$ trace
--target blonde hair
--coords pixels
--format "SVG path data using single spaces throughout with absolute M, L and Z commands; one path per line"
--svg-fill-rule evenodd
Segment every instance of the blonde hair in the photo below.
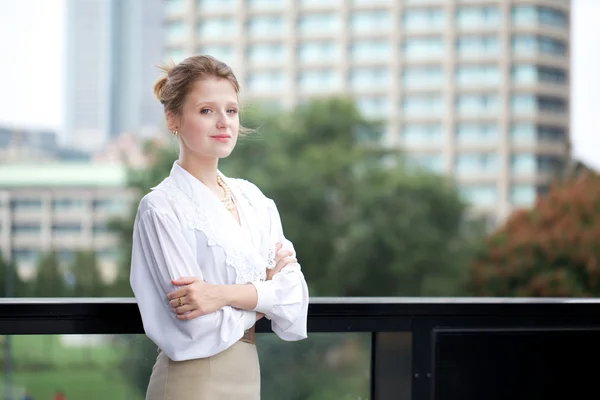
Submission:
M 164 107 L 165 112 L 171 112 L 177 115 L 181 115 L 182 107 L 187 96 L 196 81 L 211 77 L 219 79 L 224 79 L 230 82 L 239 96 L 240 85 L 231 68 L 226 64 L 209 55 L 190 56 L 177 64 L 171 61 L 170 65 L 162 65 L 158 67 L 165 73 L 154 83 L 154 95 Z M 253 130 L 240 126 L 239 131 L 240 134 L 250 133 Z

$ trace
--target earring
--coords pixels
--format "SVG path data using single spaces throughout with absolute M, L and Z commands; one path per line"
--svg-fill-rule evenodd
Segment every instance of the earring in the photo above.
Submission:
M 179 133 L 178 130 L 175 130 L 172 132 L 174 136 L 178 136 Z

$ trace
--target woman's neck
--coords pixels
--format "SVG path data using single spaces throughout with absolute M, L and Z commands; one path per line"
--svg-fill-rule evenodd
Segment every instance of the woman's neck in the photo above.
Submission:
M 202 159 L 191 157 L 186 157 L 181 155 L 178 162 L 180 166 L 197 179 L 210 189 L 217 192 L 219 190 L 219 186 L 217 182 L 218 158 L 212 159 Z

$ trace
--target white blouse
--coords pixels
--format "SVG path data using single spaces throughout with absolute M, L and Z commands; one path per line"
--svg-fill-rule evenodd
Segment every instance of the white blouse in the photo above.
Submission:
M 268 198 L 253 184 L 244 180 L 227 178 L 218 172 L 231 190 L 237 204 L 241 225 L 209 189 L 175 162 L 169 176 L 141 200 L 134 223 L 132 257 L 130 281 L 141 315 L 146 335 L 171 359 L 177 361 L 208 357 L 223 351 L 235 343 L 256 323 L 256 312 L 262 312 L 271 322 L 272 329 L 282 340 L 295 341 L 307 338 L 306 326 L 309 297 L 307 285 L 299 264 L 289 264 L 271 280 L 266 281 L 266 268 L 274 268 L 275 244 L 281 242 L 284 248 L 295 252 L 292 243 L 284 237 L 280 217 L 274 202 Z M 212 284 L 254 284 L 258 294 L 258 302 L 254 310 L 246 311 L 227 306 L 213 313 L 186 321 L 178 320 L 169 308 L 165 295 L 176 289 L 171 280 L 192 275 Z

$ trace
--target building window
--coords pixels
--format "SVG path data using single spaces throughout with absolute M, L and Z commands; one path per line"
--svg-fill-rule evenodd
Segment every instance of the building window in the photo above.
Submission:
M 341 88 L 341 77 L 338 71 L 331 69 L 325 69 L 321 70 L 314 70 L 301 72 L 298 76 L 298 85 L 302 90 L 311 91 L 317 91 L 321 92 L 334 91 Z
M 457 97 L 455 106 L 458 113 L 462 115 L 471 115 L 490 114 L 497 113 L 499 109 L 499 99 L 497 95 L 489 94 L 470 94 L 468 95 L 461 95 Z
M 165 5 L 165 10 L 168 16 L 169 15 L 179 14 L 185 11 L 185 4 L 184 0 L 166 0 Z
M 52 202 L 52 207 L 54 211 L 66 211 L 82 209 L 84 206 L 83 200 L 79 199 L 72 199 L 66 198 L 64 199 L 54 199 Z
M 402 103 L 402 109 L 405 115 L 440 115 L 443 111 L 443 101 L 441 95 L 412 95 L 410 96 L 406 96 Z
M 325 2 L 321 0 L 299 0 L 300 5 L 303 7 L 338 7 L 342 5 L 343 0 L 329 0 Z
M 92 204 L 94 211 L 110 212 L 119 213 L 127 211 L 127 202 L 123 199 L 116 198 L 114 199 L 99 199 L 93 200 Z
M 530 123 L 517 123 L 511 125 L 510 134 L 511 142 L 518 144 L 530 144 L 535 142 L 536 138 L 536 129 L 534 125 Z
M 531 64 L 519 64 L 511 67 L 511 77 L 513 82 L 525 84 L 545 83 L 554 84 L 564 84 L 567 80 L 565 71 L 559 68 L 546 67 L 542 66 L 538 66 Z
M 441 66 L 423 66 L 421 67 L 408 67 L 402 71 L 402 82 L 405 87 L 415 87 L 419 88 L 428 87 L 437 87 L 443 85 L 444 81 L 444 74 Z
M 461 123 L 456 126 L 455 134 L 457 143 L 462 144 L 474 144 L 497 143 L 499 136 L 499 130 L 498 125 L 486 123 Z
M 476 36 L 460 36 L 456 41 L 456 51 L 459 56 L 464 57 L 476 57 L 476 58 L 484 56 L 496 56 L 500 54 L 500 49 L 498 37 L 494 35 L 480 35 Z
M 406 30 L 410 31 L 425 30 L 440 29 L 444 27 L 446 22 L 444 12 L 440 9 L 417 9 L 415 10 L 409 10 L 405 11 L 402 20 L 402 25 Z
M 564 12 L 552 8 L 540 6 L 524 5 L 517 6 L 514 6 L 511 11 L 512 23 L 518 26 L 525 26 L 546 25 L 563 28 L 567 26 L 567 17 Z
M 252 9 L 280 9 L 284 8 L 289 0 L 245 0 L 248 7 Z
M 514 35 L 511 40 L 511 46 L 514 54 L 523 55 L 533 55 L 537 54 L 556 55 L 566 55 L 567 47 L 564 41 L 540 35 L 532 35 L 520 34 L 518 35 Z
M 516 184 L 511 186 L 510 191 L 510 201 L 512 205 L 523 207 L 527 207 L 532 205 L 535 203 L 537 195 L 536 187 L 534 185 L 520 184 Z
M 338 60 L 341 56 L 341 50 L 339 45 L 333 41 L 321 41 L 317 42 L 304 42 L 299 45 L 297 51 L 297 57 L 300 62 L 307 63 L 315 62 L 334 61 Z
M 352 4 L 357 5 L 372 5 L 373 3 L 380 4 L 390 4 L 395 0 L 352 0 Z
M 538 96 L 526 94 L 519 94 L 511 96 L 511 107 L 513 114 L 522 115 L 532 114 L 538 112 L 553 114 L 560 114 L 566 112 L 567 107 L 565 99 L 548 96 Z
M 458 66 L 456 73 L 456 83 L 461 86 L 492 86 L 500 84 L 500 75 L 499 68 L 494 65 L 484 65 L 464 66 Z
M 537 170 L 541 173 L 552 175 L 556 174 L 564 168 L 564 161 L 561 157 L 550 155 L 537 155 Z
M 430 146 L 441 143 L 443 139 L 442 125 L 438 124 L 407 124 L 402 127 L 401 138 L 403 145 L 410 147 Z
M 386 62 L 391 55 L 391 47 L 388 41 L 380 40 L 360 40 L 351 44 L 350 49 L 351 58 L 355 61 L 386 60 Z
M 530 114 L 535 112 L 536 108 L 536 100 L 535 96 L 531 95 L 513 95 L 511 98 L 511 109 L 514 114 Z
M 12 225 L 12 233 L 13 235 L 22 234 L 40 234 L 41 232 L 41 225 L 38 223 L 20 223 Z
M 510 135 L 512 143 L 523 144 L 531 144 L 536 142 L 549 143 L 565 143 L 566 139 L 566 132 L 564 128 L 541 125 L 536 126 L 531 123 L 518 123 L 512 125 Z
M 460 188 L 461 195 L 471 204 L 477 206 L 491 206 L 496 204 L 497 200 L 497 189 L 495 185 L 462 185 Z
M 16 211 L 19 210 L 30 210 L 41 209 L 42 205 L 42 201 L 38 199 L 24 198 L 16 198 L 11 201 L 11 208 Z
M 262 44 L 250 45 L 247 51 L 247 57 L 250 62 L 255 63 L 280 63 L 285 61 L 286 57 L 284 46 L 281 44 L 267 43 Z
M 538 139 L 540 142 L 549 143 L 566 143 L 566 133 L 564 128 L 555 127 L 549 126 L 542 126 L 537 126 Z
M 282 71 L 267 71 L 263 72 L 252 73 L 247 76 L 247 88 L 249 92 L 256 93 L 262 93 L 281 92 L 285 90 L 287 86 L 285 75 Z
M 67 223 L 63 224 L 53 224 L 52 227 L 52 233 L 57 235 L 64 234 L 77 234 L 81 233 L 81 225 L 78 223 Z
M 224 17 L 222 18 L 217 18 L 209 19 L 199 22 L 197 26 L 197 33 L 200 40 L 206 37 L 212 38 L 219 37 L 230 37 L 238 35 L 238 26 L 233 18 Z
M 237 4 L 237 0 L 196 0 L 196 6 L 197 10 L 201 13 L 204 11 L 222 11 L 224 10 L 229 11 L 234 11 Z
M 330 13 L 323 13 L 319 14 L 302 15 L 298 20 L 297 29 L 301 34 L 328 34 L 339 33 L 342 25 L 340 17 L 338 14 Z
M 357 106 L 363 116 L 368 119 L 376 119 L 388 117 L 390 113 L 390 107 L 389 103 L 387 99 L 382 97 L 365 97 L 363 98 L 359 98 L 356 100 Z
M 404 41 L 402 45 L 402 51 L 405 57 L 409 59 L 416 59 L 439 58 L 444 56 L 444 43 L 441 37 L 435 37 L 431 38 L 411 38 Z
M 537 164 L 536 156 L 531 153 L 519 153 L 511 155 L 510 165 L 511 173 L 514 175 L 530 175 L 535 173 Z
M 175 22 L 168 22 L 166 25 L 166 36 L 168 41 L 176 41 L 188 38 L 190 36 L 190 32 L 189 25 L 181 21 L 177 21 Z
M 390 71 L 386 68 L 355 68 L 350 71 L 349 76 L 350 86 L 354 89 L 388 88 L 391 81 Z
M 391 15 L 386 11 L 362 11 L 352 13 L 350 17 L 350 28 L 353 32 L 360 33 L 379 31 L 387 31 L 391 29 L 392 23 Z
M 455 162 L 455 170 L 458 175 L 487 174 L 498 172 L 498 167 L 499 167 L 497 154 L 493 153 L 463 153 L 457 155 Z
M 501 18 L 501 13 L 497 6 L 465 6 L 463 7 L 459 7 L 456 12 L 456 25 L 461 28 L 484 28 L 495 27 L 499 25 Z
M 249 19 L 246 25 L 246 30 L 249 35 L 253 37 L 262 36 L 274 36 L 285 35 L 287 32 L 286 25 L 282 17 L 278 16 L 262 16 L 258 17 L 253 17 Z

